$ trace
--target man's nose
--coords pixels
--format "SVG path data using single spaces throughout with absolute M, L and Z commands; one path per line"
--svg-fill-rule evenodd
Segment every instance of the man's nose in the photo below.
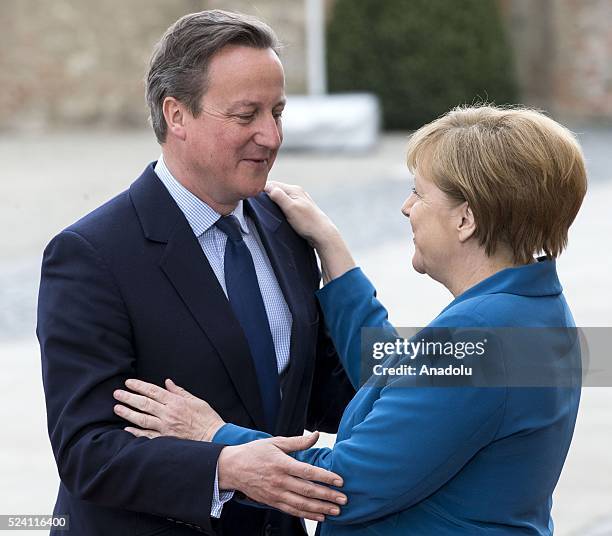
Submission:
M 272 115 L 269 115 L 262 119 L 258 126 L 258 130 L 254 139 L 255 143 L 259 145 L 275 151 L 279 148 L 282 142 L 282 129 L 280 120 Z

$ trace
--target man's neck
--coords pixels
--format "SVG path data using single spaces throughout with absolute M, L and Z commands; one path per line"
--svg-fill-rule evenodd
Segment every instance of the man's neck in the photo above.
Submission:
M 218 213 L 223 216 L 231 214 L 236 208 L 238 204 L 237 202 L 231 203 L 220 202 L 213 198 L 206 190 L 204 182 L 191 179 L 193 173 L 183 165 L 181 159 L 175 158 L 171 153 L 162 151 L 163 159 L 164 163 L 171 174 L 180 184 Z

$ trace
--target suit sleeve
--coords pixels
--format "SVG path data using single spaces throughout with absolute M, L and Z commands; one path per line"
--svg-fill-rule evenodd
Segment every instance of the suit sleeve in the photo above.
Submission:
M 136 438 L 123 430 L 125 423 L 113 413 L 113 390 L 122 387 L 126 378 L 137 376 L 136 351 L 133 344 L 129 314 L 111 272 L 99 254 L 85 238 L 73 231 L 64 231 L 51 242 L 44 252 L 39 295 L 37 335 L 40 343 L 49 435 L 62 483 L 75 497 L 106 506 L 144 512 L 194 524 L 211 533 L 210 511 L 217 459 L 222 446 L 167 437 L 152 439 Z
M 338 441 L 333 448 L 312 449 L 294 454 L 297 459 L 337 473 L 344 478 L 343 492 L 348 496 L 348 504 L 342 508 L 340 516 L 329 516 L 326 523 L 351 524 L 364 523 L 411 507 L 424 499 L 445 484 L 481 449 L 496 437 L 504 414 L 506 399 L 506 388 L 417 387 L 411 378 L 398 377 L 382 388 L 368 385 L 361 388 L 380 390 L 369 412 L 352 423 L 350 414 L 343 423 L 343 440 Z M 360 270 L 345 274 L 345 279 L 328 290 L 322 302 L 335 340 L 340 351 L 351 349 L 359 354 L 360 321 L 374 327 L 387 328 L 386 311 L 376 299 L 373 289 Z M 270 437 L 261 433 L 228 424 L 221 428 L 215 437 L 215 441 L 234 444 Z M 353 355 L 343 355 L 343 361 L 348 368 L 357 357 Z M 346 309 L 345 294 L 351 294 L 350 308 Z

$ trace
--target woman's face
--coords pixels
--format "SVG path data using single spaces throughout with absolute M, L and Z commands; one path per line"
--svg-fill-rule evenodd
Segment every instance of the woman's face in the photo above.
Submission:
M 412 262 L 414 269 L 420 273 L 426 273 L 440 282 L 440 275 L 446 272 L 459 249 L 461 243 L 459 239 L 458 227 L 461 223 L 461 205 L 451 199 L 430 180 L 417 170 L 415 174 L 415 183 L 412 194 L 407 199 L 402 207 L 402 213 L 410 219 L 413 235 L 415 250 Z

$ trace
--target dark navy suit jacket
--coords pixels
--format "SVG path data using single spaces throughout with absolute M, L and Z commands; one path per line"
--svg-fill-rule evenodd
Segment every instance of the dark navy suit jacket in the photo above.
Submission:
M 255 428 L 264 428 L 262 403 L 247 342 L 223 292 L 187 221 L 157 176 L 151 164 L 130 188 L 56 236 L 45 249 L 40 286 L 37 333 L 40 341 L 49 433 L 61 480 L 55 512 L 70 515 L 71 534 L 104 535 L 193 534 L 195 530 L 221 534 L 294 534 L 303 530 L 298 520 L 271 510 L 248 507 L 233 501 L 226 504 L 220 521 L 209 518 L 217 458 L 223 445 L 167 437 L 153 439 L 135 438 L 122 429 L 127 424 L 113 414 L 113 393 L 130 376 L 161 385 L 167 377 L 210 403 L 225 420 Z M 282 382 L 283 398 L 276 434 L 300 436 L 305 428 L 334 432 L 345 405 L 354 392 L 319 321 L 319 313 L 315 295 L 320 278 L 313 251 L 291 229 L 276 206 L 263 194 L 245 201 L 245 207 L 257 228 L 293 317 L 290 367 Z

